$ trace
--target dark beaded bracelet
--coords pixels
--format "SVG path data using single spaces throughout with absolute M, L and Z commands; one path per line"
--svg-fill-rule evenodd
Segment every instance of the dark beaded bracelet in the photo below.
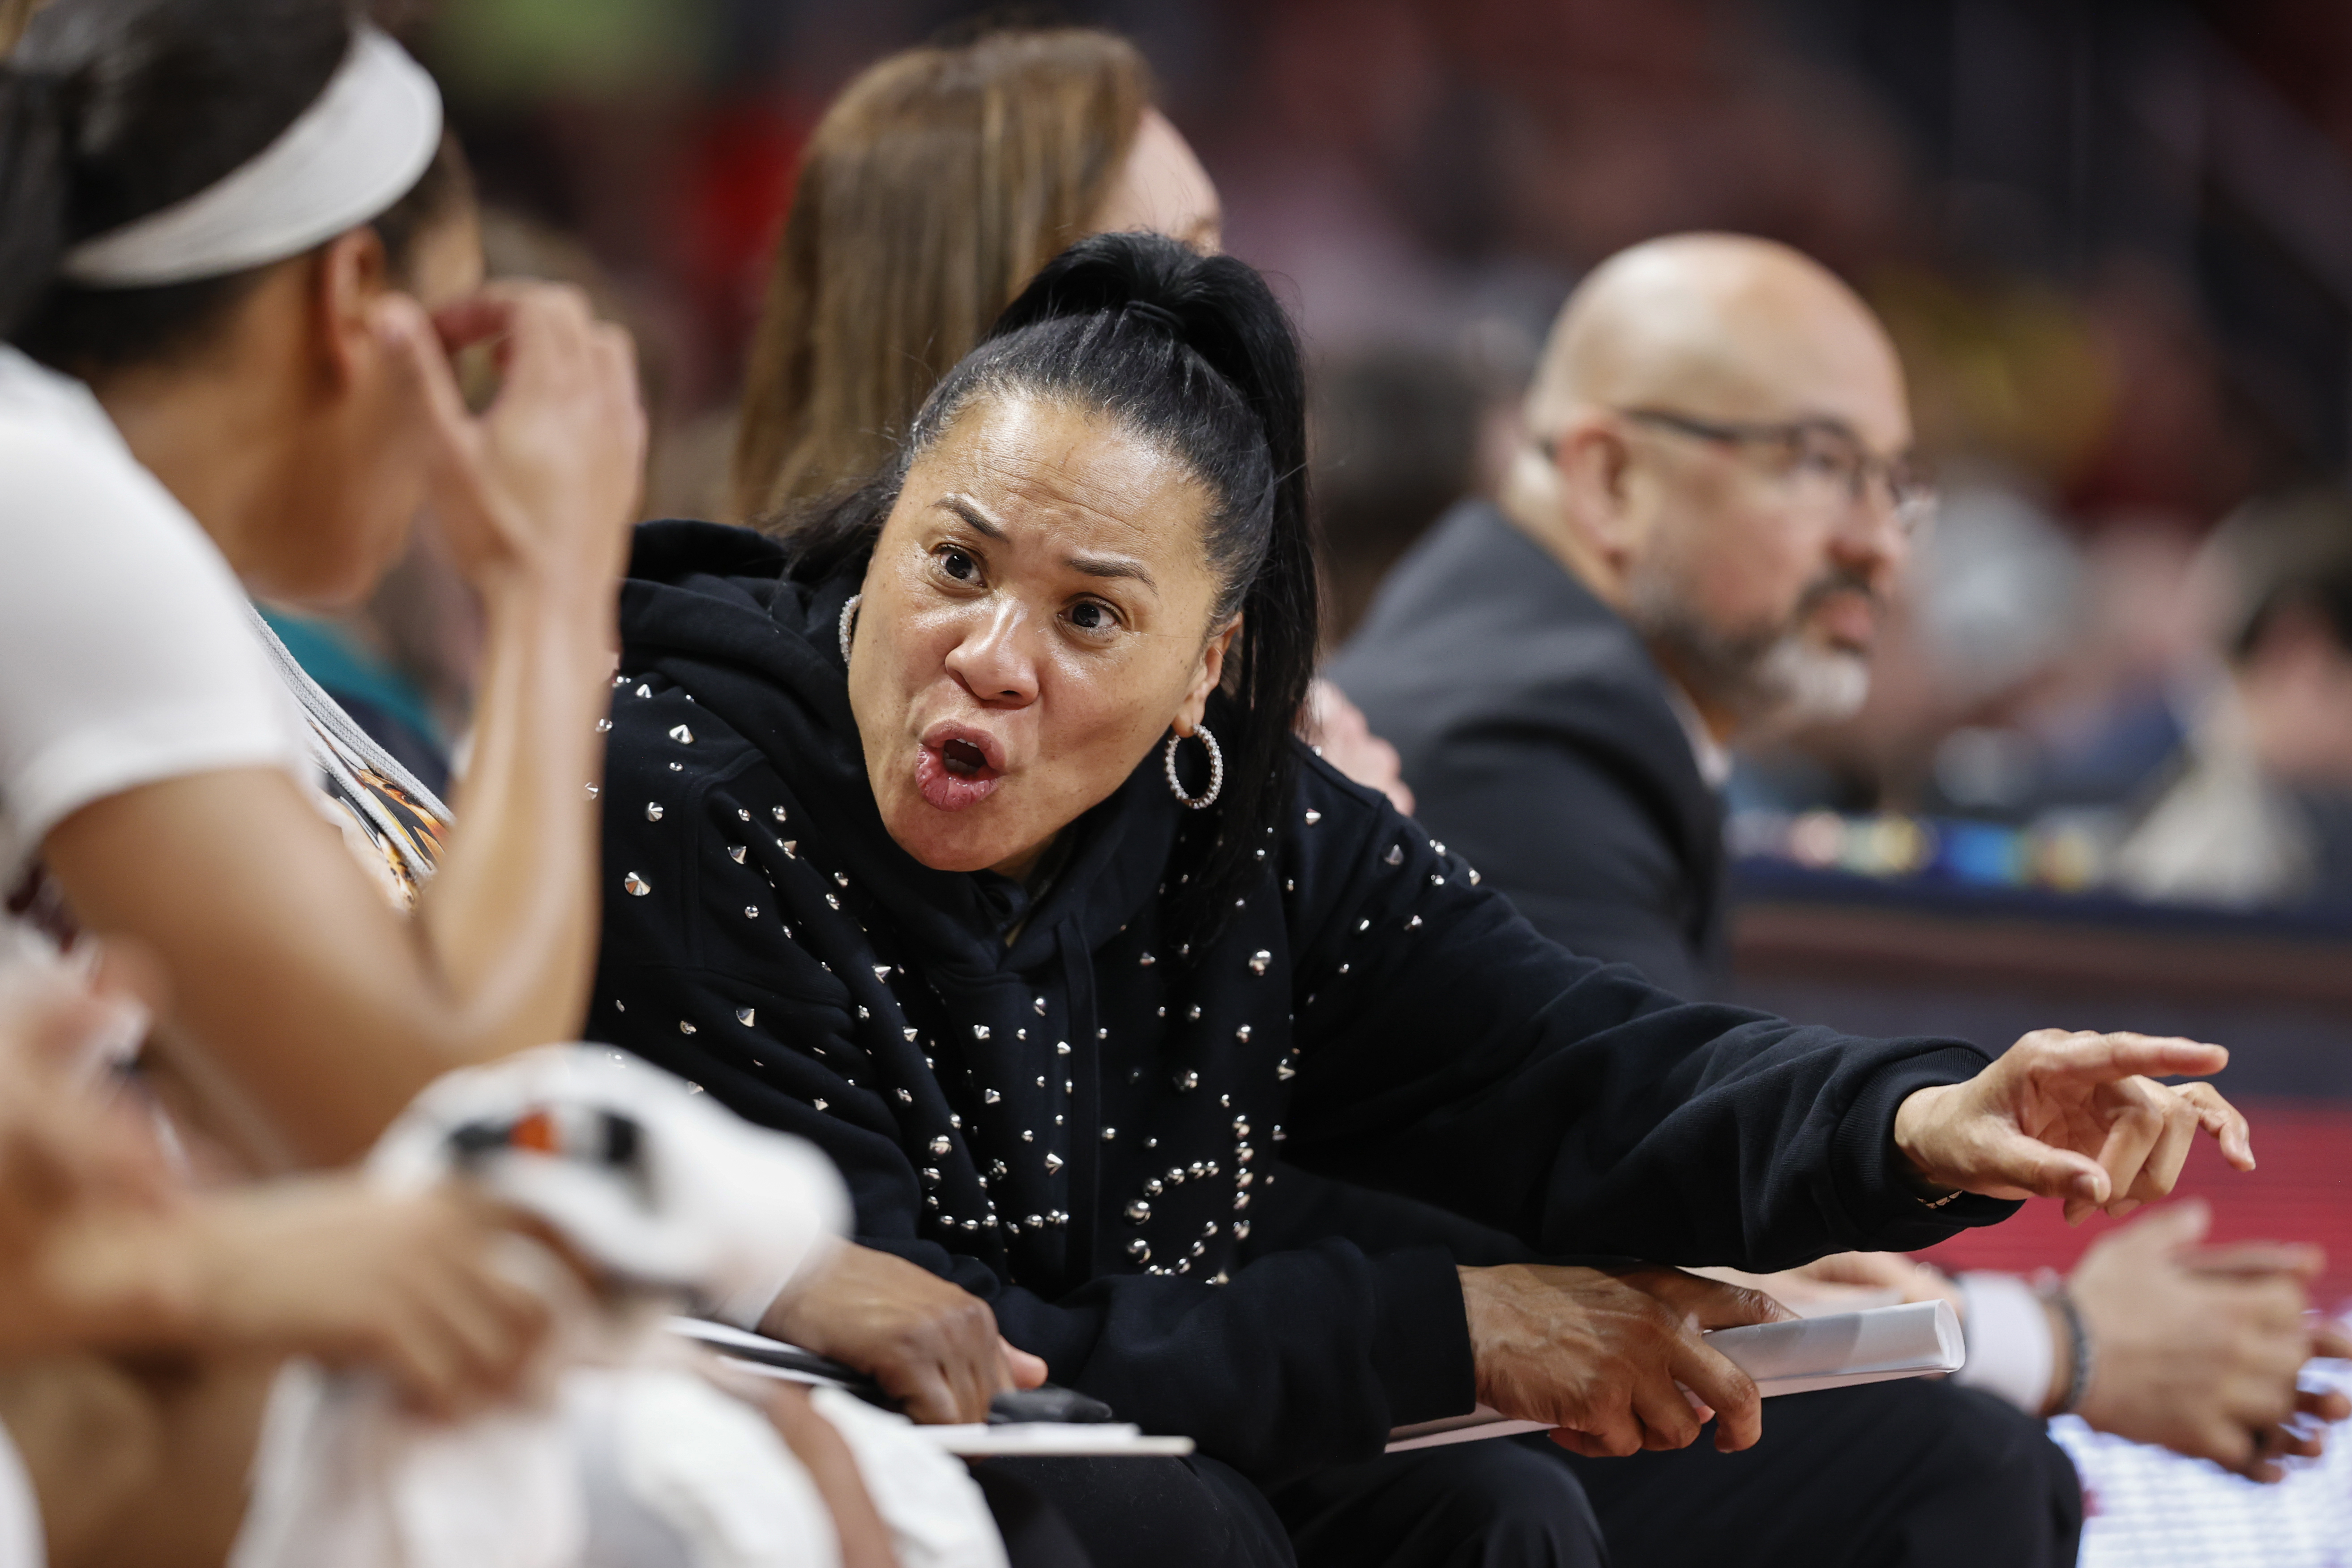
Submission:
M 2093 1347 L 2081 1310 L 2061 1281 L 2044 1285 L 2042 1294 L 2045 1300 L 2055 1306 L 2066 1325 L 2071 1352 L 2069 1382 L 2051 1415 L 2075 1414 L 2087 1392 L 2092 1374 Z

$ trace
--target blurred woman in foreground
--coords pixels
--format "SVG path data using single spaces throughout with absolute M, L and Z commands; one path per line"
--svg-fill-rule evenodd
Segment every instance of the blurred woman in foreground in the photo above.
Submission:
M 482 292 L 473 206 L 429 77 L 340 0 L 55 0 L 0 70 L 0 638 L 18 677 L 0 699 L 0 880 L 12 889 L 0 944 L 28 957 L 110 938 L 158 969 L 163 1054 L 192 1092 L 195 1124 L 259 1168 L 341 1163 L 362 1152 L 421 1088 L 452 1069 L 576 1034 L 594 922 L 593 818 L 614 587 L 644 445 L 628 342 L 567 290 L 524 285 Z M 193 1202 L 173 1184 L 24 1240 L 0 1361 L 59 1348 L 192 1353 L 188 1373 L 135 1388 L 37 1378 L 32 1400 L 0 1391 L 60 1561 L 216 1562 L 243 1510 L 243 1478 L 274 1365 L 290 1352 L 377 1369 L 427 1412 L 456 1414 L 510 1390 L 548 1330 L 551 1303 L 509 1271 L 541 1226 L 446 1188 L 395 1199 L 344 1177 L 246 1187 Z M 307 682 L 282 680 L 243 593 L 329 607 L 366 593 L 427 505 L 485 607 L 489 643 L 462 829 Z M 72 1438 L 91 1412 L 153 1415 L 139 1506 L 89 1513 L 90 1468 L 47 1462 L 58 1408 Z M 459 398 L 448 355 L 471 342 L 495 342 L 500 388 L 479 416 Z M 9 1200 L 27 1176 L 7 1143 Z
M 249 1159 L 278 1166 L 347 1161 L 437 1073 L 575 1032 L 593 928 L 591 799 L 614 590 L 643 447 L 627 341 L 565 290 L 524 285 L 480 294 L 469 194 L 428 78 L 333 0 L 54 0 L 0 72 L 0 618 L 16 668 L 48 671 L 0 694 L 0 872 L 16 909 L 139 942 L 160 961 L 169 990 L 163 1037 Z M 242 592 L 317 607 L 348 603 L 371 588 L 426 506 L 486 605 L 489 649 L 460 830 L 407 920 L 355 862 L 315 803 L 314 738 L 253 633 Z M 449 347 L 496 339 L 504 384 L 484 415 L 468 414 L 453 381 Z

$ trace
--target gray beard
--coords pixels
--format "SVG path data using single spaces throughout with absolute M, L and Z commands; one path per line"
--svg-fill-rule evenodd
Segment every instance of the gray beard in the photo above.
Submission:
M 1826 580 L 1808 590 L 1788 622 L 1759 633 L 1726 637 L 1688 613 L 1682 596 L 1658 575 L 1641 574 L 1629 584 L 1628 620 L 1686 685 L 1694 701 L 1734 714 L 1742 741 L 1752 741 L 1852 718 L 1868 696 L 1870 675 L 1867 660 L 1859 654 L 1816 646 L 1806 639 L 1802 626 L 1812 606 L 1827 594 L 1853 586 L 1843 580 Z

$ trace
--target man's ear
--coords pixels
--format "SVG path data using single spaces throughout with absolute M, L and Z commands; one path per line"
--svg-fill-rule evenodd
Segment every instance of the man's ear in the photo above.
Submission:
M 1560 524 L 1574 536 L 1580 547 L 1618 569 L 1638 545 L 1639 526 L 1632 505 L 1632 451 L 1613 419 L 1605 417 L 1578 418 L 1559 435 L 1552 452 L 1561 506 Z
M 1192 688 L 1188 692 L 1172 723 L 1179 735 L 1190 736 L 1199 728 L 1205 712 L 1206 701 L 1222 681 L 1223 661 L 1243 624 L 1243 617 L 1237 615 L 1209 637 L 1203 647 L 1201 664 Z
M 344 391 L 366 376 L 383 353 L 373 327 L 373 303 L 393 287 L 383 241 L 373 228 L 363 226 L 344 233 L 322 246 L 315 262 L 310 311 L 320 371 L 335 391 Z

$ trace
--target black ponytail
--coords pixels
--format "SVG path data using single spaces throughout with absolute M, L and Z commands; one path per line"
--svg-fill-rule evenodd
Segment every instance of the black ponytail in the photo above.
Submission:
M 205 189 L 265 150 L 320 96 L 349 50 L 356 16 L 350 0 L 49 0 L 0 68 L 0 336 L 48 363 L 76 372 L 163 358 L 202 332 L 257 279 L 263 269 L 151 288 L 85 290 L 59 282 L 56 271 L 70 246 L 160 210 Z
M 1214 499 L 1203 544 L 1223 587 L 1212 625 L 1240 613 L 1244 626 L 1227 666 L 1224 700 L 1212 705 L 1211 720 L 1225 752 L 1226 780 L 1219 804 L 1185 837 L 1192 864 L 1182 881 L 1178 923 L 1201 935 L 1219 924 L 1245 889 L 1291 794 L 1297 763 L 1292 732 L 1310 679 L 1319 636 L 1318 594 L 1307 494 L 1303 366 L 1292 324 L 1259 274 L 1231 257 L 1203 257 L 1171 238 L 1114 233 L 1086 238 L 1050 262 L 1000 317 L 991 333 L 930 395 L 886 473 L 794 536 L 793 577 L 814 581 L 871 545 L 913 458 L 945 431 L 974 396 L 1034 395 L 1097 409 L 1184 461 Z
M 47 289 L 65 248 L 68 185 L 63 112 L 63 84 L 53 77 L 19 70 L 0 58 L 0 339 L 7 338 L 36 300 Z

